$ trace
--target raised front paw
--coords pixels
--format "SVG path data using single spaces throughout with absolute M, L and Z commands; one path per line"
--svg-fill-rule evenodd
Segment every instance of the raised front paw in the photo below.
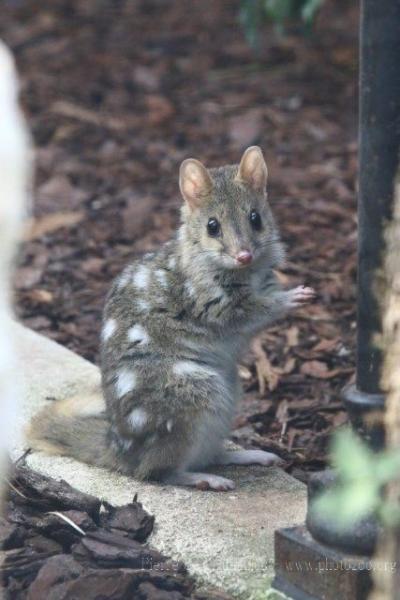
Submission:
M 302 286 L 298 286 L 288 292 L 289 296 L 289 308 L 295 308 L 300 307 L 312 301 L 317 296 L 313 288 Z

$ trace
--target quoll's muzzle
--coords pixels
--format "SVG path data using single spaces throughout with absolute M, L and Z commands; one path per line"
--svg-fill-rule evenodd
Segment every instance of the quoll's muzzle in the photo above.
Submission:
M 251 263 L 253 259 L 253 257 L 252 253 L 248 250 L 241 250 L 236 256 L 236 261 L 241 264 L 243 265 L 247 265 Z

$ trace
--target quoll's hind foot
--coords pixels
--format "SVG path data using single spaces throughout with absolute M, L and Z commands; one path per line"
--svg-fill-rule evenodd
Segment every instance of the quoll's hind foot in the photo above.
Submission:
M 172 474 L 163 481 L 168 484 L 194 487 L 200 490 L 227 491 L 235 489 L 235 485 L 233 481 L 224 477 L 217 475 L 206 473 L 189 472 L 183 471 L 185 472 L 179 472 Z
M 247 450 L 227 451 L 223 453 L 219 460 L 219 464 L 246 465 L 252 465 L 250 464 L 268 466 L 278 465 L 283 463 L 282 459 L 277 455 L 261 450 Z
M 316 297 L 316 293 L 314 289 L 309 287 L 299 286 L 289 291 L 290 296 L 289 303 L 290 307 L 295 308 L 300 307 L 312 301 Z

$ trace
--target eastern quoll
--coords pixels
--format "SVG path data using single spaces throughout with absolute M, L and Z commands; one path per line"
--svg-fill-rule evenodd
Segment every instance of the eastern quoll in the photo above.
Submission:
M 279 459 L 276 455 L 259 450 L 224 451 L 223 442 L 228 435 L 240 393 L 237 362 L 253 336 L 289 311 L 312 300 L 315 294 L 311 288 L 282 289 L 273 271 L 282 261 L 284 254 L 279 233 L 266 197 L 267 167 L 260 148 L 254 146 L 246 150 L 239 164 L 207 170 L 198 160 L 188 159 L 181 164 L 179 183 L 184 202 L 181 213 L 181 224 L 176 236 L 158 251 L 128 265 L 114 282 L 106 302 L 103 319 L 101 349 L 101 367 L 104 402 L 96 395 L 57 402 L 33 419 L 29 441 L 38 449 L 70 455 L 80 460 L 131 475 L 139 479 L 153 479 L 172 484 L 219 490 L 233 489 L 234 483 L 229 479 L 202 471 L 206 466 L 226 463 L 271 465 Z

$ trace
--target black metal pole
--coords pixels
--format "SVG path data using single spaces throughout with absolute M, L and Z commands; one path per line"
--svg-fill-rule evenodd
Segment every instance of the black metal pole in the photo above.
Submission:
M 384 396 L 380 389 L 381 356 L 373 338 L 382 330 L 376 284 L 383 257 L 385 224 L 391 217 L 394 181 L 399 159 L 400 141 L 400 0 L 361 0 L 360 49 L 359 192 L 358 210 L 359 224 L 357 315 L 357 347 L 356 384 L 344 391 L 343 396 L 353 426 L 373 448 L 377 449 L 383 446 L 383 428 L 370 425 L 371 419 L 365 418 L 373 411 L 383 411 Z M 296 599 L 321 598 L 332 600 L 337 598 L 363 600 L 367 597 L 371 583 L 368 568 L 337 572 L 334 567 L 346 561 L 348 565 L 373 552 L 377 534 L 377 524 L 373 518 L 361 521 L 344 533 L 331 522 L 320 518 L 312 509 L 314 498 L 330 485 L 335 485 L 336 478 L 333 471 L 325 471 L 312 477 L 308 487 L 309 499 L 308 503 L 307 526 L 278 531 L 276 535 L 276 574 L 274 586 Z M 333 564 L 332 571 L 308 570 L 306 574 L 293 573 L 283 567 L 289 560 L 322 563 L 328 558 Z
M 344 397 L 350 416 L 355 427 L 362 430 L 373 447 L 382 446 L 382 436 L 376 428 L 366 433 L 362 421 L 367 412 L 382 409 L 384 400 L 380 387 L 381 354 L 373 338 L 381 328 L 375 280 L 382 261 L 384 224 L 391 218 L 394 179 L 398 162 L 400 143 L 400 0 L 362 0 L 361 5 L 360 46 L 360 107 L 359 130 L 359 191 L 358 214 L 359 225 L 358 246 L 357 343 L 357 362 L 356 385 L 345 391 Z
M 358 264 L 358 324 L 357 347 L 357 389 L 368 394 L 379 393 L 380 363 L 380 354 L 373 342 L 373 336 L 380 328 L 380 319 L 374 294 L 374 284 L 375 270 L 381 266 L 384 222 L 391 218 L 394 179 L 399 157 L 400 131 L 400 0 L 363 0 L 362 5 L 360 40 L 360 101 L 359 202 L 358 207 L 359 229 Z
M 383 447 L 383 427 L 378 420 L 369 418 L 371 411 L 382 412 L 384 407 L 384 396 L 380 389 L 381 353 L 377 347 L 375 337 L 381 330 L 381 320 L 377 284 L 383 259 L 385 223 L 391 219 L 395 177 L 397 172 L 400 146 L 400 0 L 363 0 L 361 4 L 360 43 L 359 191 L 358 206 L 359 225 L 358 236 L 357 346 L 356 385 L 344 390 L 343 395 L 353 426 L 375 450 Z M 367 554 L 373 552 L 377 528 L 374 518 L 365 520 L 343 534 L 336 531 L 335 524 L 321 520 L 312 511 L 312 501 L 328 483 L 328 473 L 324 472 L 310 479 L 307 525 L 314 537 L 323 543 L 332 544 L 343 549 Z

